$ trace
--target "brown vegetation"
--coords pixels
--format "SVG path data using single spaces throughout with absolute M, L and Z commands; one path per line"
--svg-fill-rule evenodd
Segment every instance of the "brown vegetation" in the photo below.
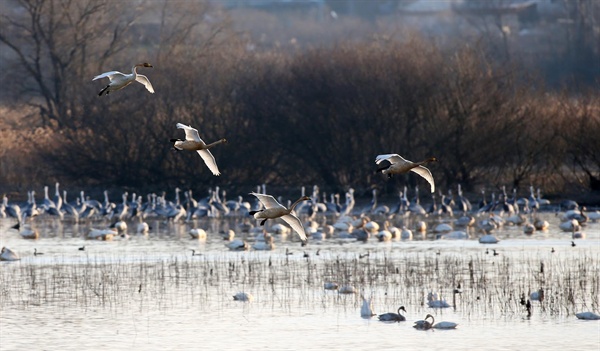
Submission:
M 449 50 L 414 34 L 400 41 L 375 39 L 345 42 L 289 52 L 273 47 L 263 50 L 250 49 L 245 36 L 234 33 L 223 12 L 220 20 L 197 20 L 213 10 L 209 5 L 174 7 L 171 2 L 152 2 L 151 7 L 131 10 L 111 1 L 68 2 L 55 0 L 34 1 L 20 0 L 20 6 L 27 10 L 2 17 L 0 40 L 16 55 L 3 58 L 15 68 L 3 77 L 17 82 L 8 93 L 11 109 L 0 122 L 0 185 L 31 187 L 59 180 L 64 184 L 153 189 L 176 185 L 195 189 L 217 184 L 244 191 L 264 182 L 279 186 L 319 183 L 330 189 L 385 187 L 394 184 L 374 175 L 374 157 L 382 153 L 399 153 L 413 160 L 433 156 L 440 160 L 432 170 L 440 188 L 460 182 L 468 189 L 505 184 L 524 187 L 534 184 L 546 187 L 546 193 L 574 188 L 600 190 L 600 101 L 593 87 L 575 94 L 545 88 L 542 80 L 529 75 L 516 65 L 495 63 L 483 45 L 462 44 Z M 168 140 L 181 134 L 174 126 L 178 122 L 194 125 L 208 141 L 226 137 L 229 145 L 213 150 L 223 174 L 217 178 L 208 173 L 197 155 L 171 152 Z M 126 71 L 142 57 L 156 67 L 145 72 L 157 92 L 153 96 L 137 85 L 99 99 L 95 94 L 102 87 L 90 78 L 108 69 Z M 415 181 L 408 176 L 394 182 Z M 35 106 L 34 116 L 24 106 Z M 151 13 L 162 21 L 150 21 Z

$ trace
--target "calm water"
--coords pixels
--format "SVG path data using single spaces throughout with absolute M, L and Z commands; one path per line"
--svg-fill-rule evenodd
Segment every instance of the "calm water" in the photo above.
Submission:
M 349 240 L 312 241 L 303 249 L 290 235 L 286 240 L 276 236 L 276 249 L 268 252 L 229 252 L 217 232 L 230 227 L 237 230 L 235 220 L 172 224 L 162 221 L 148 221 L 153 228 L 147 237 L 134 235 L 128 240 L 106 242 L 81 239 L 89 225 L 36 220 L 42 238 L 34 241 L 22 239 L 9 220 L 0 221 L 0 245 L 11 248 L 22 257 L 21 261 L 0 263 L 0 350 L 119 350 L 133 348 L 146 350 L 215 349 L 363 349 L 400 348 L 513 350 L 534 349 L 560 350 L 569 349 L 598 350 L 600 346 L 600 321 L 579 321 L 573 314 L 584 310 L 598 312 L 597 280 L 600 255 L 600 223 L 591 223 L 583 230 L 588 236 L 571 247 L 570 234 L 557 230 L 558 220 L 549 214 L 551 227 L 548 232 L 525 236 L 520 227 L 505 227 L 495 233 L 503 241 L 494 245 L 481 245 L 475 238 L 457 241 L 435 241 L 432 234 L 414 240 L 380 243 L 373 239 L 365 244 Z M 352 284 L 366 296 L 372 296 L 375 313 L 395 312 L 400 303 L 407 308 L 407 322 L 389 324 L 359 317 L 362 300 L 359 294 L 344 295 L 322 289 L 323 283 L 330 280 Z M 540 262 L 545 264 L 544 278 L 547 298 L 543 305 L 535 301 L 533 315 L 529 318 L 513 297 L 524 289 L 538 289 Z M 457 295 L 456 309 L 430 309 L 423 298 L 429 290 L 435 290 L 452 303 L 452 282 L 461 282 L 463 293 Z M 459 323 L 458 329 L 420 331 L 412 328 L 413 321 L 423 318 L 429 312 L 437 319 Z M 205 228 L 209 234 L 206 241 L 190 240 L 187 232 L 191 226 Z M 231 295 L 244 290 L 255 296 L 252 302 L 234 302 Z M 476 283 L 471 287 L 468 262 L 474 262 Z M 573 305 L 565 305 L 567 291 L 574 291 Z M 498 250 L 499 256 L 484 253 L 486 248 Z M 570 282 L 573 276 L 573 289 L 560 286 Z M 201 252 L 202 256 L 191 256 L 191 249 Z M 36 247 L 44 256 L 32 256 Z M 359 260 L 358 255 L 369 252 L 369 256 Z M 98 228 L 107 224 L 93 223 Z M 85 244 L 86 251 L 77 250 Z

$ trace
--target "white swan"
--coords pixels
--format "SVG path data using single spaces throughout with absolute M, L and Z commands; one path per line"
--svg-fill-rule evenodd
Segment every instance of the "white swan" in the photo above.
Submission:
M 3 246 L 0 252 L 0 261 L 13 261 L 20 260 L 20 258 L 16 253 L 9 249 Z
M 237 301 L 250 302 L 254 299 L 253 295 L 249 294 L 251 293 L 240 292 L 235 295 L 233 295 L 233 299 Z
M 361 309 L 361 317 L 366 318 L 370 318 L 375 315 L 376 315 L 373 311 L 372 302 L 372 298 L 367 299 L 363 296 L 362 295 L 363 301 L 363 303 Z
M 210 144 L 205 144 L 203 140 L 199 137 L 198 131 L 190 126 L 187 126 L 181 123 L 176 123 L 176 128 L 185 130 L 186 140 L 178 139 L 170 139 L 171 142 L 174 142 L 174 150 L 184 150 L 197 151 L 202 158 L 209 169 L 215 176 L 219 176 L 220 174 L 214 157 L 208 149 L 209 149 L 219 144 L 228 142 L 224 138 Z
M 207 234 L 205 230 L 200 228 L 193 228 L 188 232 L 192 239 L 197 239 L 204 240 L 207 238 Z
M 445 321 L 443 321 L 433 325 L 432 328 L 441 329 L 455 329 L 458 325 L 457 323 Z
M 500 240 L 494 235 L 490 234 L 486 234 L 479 238 L 479 243 L 486 244 L 495 244 L 499 242 Z
M 387 313 L 379 315 L 378 318 L 381 321 L 392 321 L 397 322 L 404 321 L 407 319 L 402 315 L 400 313 L 401 310 L 405 312 L 406 313 L 405 307 L 404 306 L 400 306 L 397 311 L 397 313 Z
M 434 324 L 435 321 L 433 316 L 431 314 L 427 314 L 424 320 L 421 320 L 415 321 L 413 327 L 417 329 L 424 330 L 426 330 L 431 329 Z M 428 318 L 431 318 L 432 320 L 431 322 L 427 321 Z
M 100 91 L 98 95 L 101 96 L 105 91 L 107 96 L 110 92 L 119 90 L 125 87 L 135 81 L 143 84 L 150 93 L 154 93 L 154 90 L 150 82 L 146 76 L 137 74 L 137 67 L 154 67 L 148 63 L 141 63 L 133 66 L 131 74 L 125 74 L 118 71 L 111 71 L 103 73 L 94 77 L 93 80 L 95 80 L 106 77 L 109 78 L 110 82 L 105 88 Z
M 112 240 L 114 236 L 118 234 L 116 230 L 114 228 L 106 229 L 95 229 L 93 228 L 87 233 L 86 238 L 88 239 L 92 239 L 108 241 Z
M 390 165 L 377 169 L 377 171 L 386 174 L 390 177 L 394 174 L 404 174 L 410 171 L 415 172 L 428 181 L 431 187 L 432 194 L 435 190 L 434 180 L 430 170 L 421 165 L 431 162 L 437 161 L 436 157 L 432 157 L 420 162 L 415 162 L 409 161 L 397 154 L 385 154 L 383 155 L 378 155 L 375 160 L 376 164 L 380 164 L 382 161 L 386 161 L 390 162 Z
M 261 225 L 264 225 L 267 219 L 281 218 L 296 232 L 297 232 L 303 242 L 307 242 L 307 236 L 301 222 L 297 216 L 292 213 L 293 209 L 302 201 L 310 200 L 309 196 L 302 196 L 287 208 L 280 204 L 273 196 L 269 195 L 260 194 L 252 192 L 250 194 L 255 196 L 264 206 L 266 208 L 258 211 L 251 211 L 248 213 L 256 219 L 261 219 Z
M 324 289 L 327 290 L 337 290 L 338 288 L 338 284 L 333 282 L 325 282 L 324 285 Z
M 592 312 L 582 312 L 580 313 L 576 313 L 576 317 L 579 319 L 586 320 L 598 320 L 600 319 L 600 315 L 596 314 Z
M 445 308 L 452 307 L 445 300 L 441 300 L 438 298 L 438 294 L 433 292 L 429 292 L 428 295 L 428 306 L 432 308 Z
M 238 239 L 234 239 L 224 246 L 227 246 L 230 250 L 235 251 L 244 251 L 248 250 L 248 245 L 244 240 Z
M 34 239 L 39 239 L 39 231 L 36 229 L 32 229 L 29 227 L 22 228 L 20 223 L 18 223 L 11 228 L 13 228 L 18 230 L 20 235 L 25 239 L 31 239 L 36 240 Z

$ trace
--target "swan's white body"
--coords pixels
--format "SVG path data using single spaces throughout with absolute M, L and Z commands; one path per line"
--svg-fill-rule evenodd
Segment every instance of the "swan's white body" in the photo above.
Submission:
M 352 294 L 356 293 L 356 289 L 352 286 L 351 285 L 347 285 L 345 286 L 341 286 L 343 287 L 339 288 L 338 293 L 343 294 Z
M 295 206 L 301 201 L 310 200 L 307 196 L 303 196 L 291 205 L 289 209 L 280 204 L 272 195 L 259 194 L 253 192 L 249 194 L 256 196 L 263 205 L 265 209 L 259 211 L 251 212 L 254 218 L 263 220 L 280 218 L 286 222 L 300 237 L 303 242 L 306 242 L 307 236 L 303 226 L 299 218 L 294 214 L 292 212 Z
M 226 245 L 230 250 L 235 251 L 243 251 L 248 250 L 248 244 L 244 241 L 240 239 L 233 239 L 227 244 Z
M 416 173 L 428 181 L 431 187 L 431 193 L 435 192 L 435 186 L 433 177 L 429 169 L 421 165 L 436 160 L 435 158 L 430 158 L 424 161 L 418 162 L 413 162 L 405 159 L 397 154 L 384 154 L 377 156 L 375 161 L 377 165 L 383 161 L 387 161 L 392 164 L 388 167 L 379 171 L 390 176 L 393 174 L 403 174 L 411 171 Z
M 361 309 L 361 317 L 366 318 L 370 318 L 375 315 L 377 314 L 373 313 L 372 300 L 371 298 L 367 299 L 363 297 L 363 303 Z
M 398 308 L 397 313 L 387 313 L 379 315 L 378 318 L 381 321 L 392 321 L 397 322 L 404 321 L 407 319 L 402 315 L 400 313 L 401 310 L 405 312 L 406 312 L 404 306 L 402 306 Z
M 147 77 L 143 75 L 137 74 L 137 67 L 154 67 L 148 63 L 144 63 L 140 64 L 137 64 L 132 67 L 132 74 L 125 74 L 118 71 L 111 71 L 103 73 L 94 77 L 93 80 L 104 78 L 109 78 L 110 82 L 98 95 L 101 96 L 105 91 L 107 95 L 111 92 L 119 90 L 125 87 L 135 81 L 143 84 L 150 93 L 154 93 L 154 90 L 150 82 Z
M 338 288 L 338 284 L 333 282 L 328 282 L 324 283 L 324 289 L 327 290 L 337 290 Z
M 114 236 L 118 234 L 116 230 L 113 230 L 113 228 L 109 229 L 96 229 L 92 228 L 88 233 L 87 235 L 87 239 L 105 240 L 106 241 L 112 240 Z
M 13 261 L 20 260 L 20 258 L 16 253 L 9 249 L 3 246 L 0 252 L 0 261 Z
M 233 299 L 237 301 L 250 302 L 254 299 L 252 295 L 248 293 L 242 292 L 240 292 L 233 296 Z
M 451 322 L 443 321 L 433 325 L 432 327 L 438 329 L 455 329 L 458 325 L 457 323 Z
M 429 314 L 424 318 L 426 319 L 422 320 L 415 321 L 413 327 L 417 329 L 424 330 L 426 330 L 431 329 L 435 321 L 433 316 Z M 427 321 L 428 318 L 431 318 L 432 320 L 431 322 Z
M 428 295 L 428 306 L 432 308 L 445 308 L 452 307 L 444 300 L 442 300 L 438 299 L 438 294 L 433 292 L 429 292 Z
M 176 123 L 176 128 L 185 130 L 186 140 L 176 139 L 171 139 L 174 144 L 174 148 L 177 150 L 183 150 L 196 151 L 202 158 L 209 169 L 215 176 L 219 176 L 220 172 L 218 168 L 214 157 L 208 149 L 218 144 L 227 142 L 226 139 L 221 139 L 213 143 L 207 145 L 200 137 L 198 131 L 190 126 L 187 126 L 181 123 Z
M 577 313 L 576 316 L 578 319 L 587 320 L 598 320 L 600 319 L 600 315 L 596 314 L 592 312 L 580 312 L 582 313 Z
M 500 240 L 495 236 L 491 234 L 487 234 L 479 238 L 479 243 L 486 244 L 495 244 L 499 242 Z
M 207 234 L 205 230 L 200 228 L 194 228 L 190 229 L 189 233 L 192 239 L 199 239 L 203 240 L 207 238 Z

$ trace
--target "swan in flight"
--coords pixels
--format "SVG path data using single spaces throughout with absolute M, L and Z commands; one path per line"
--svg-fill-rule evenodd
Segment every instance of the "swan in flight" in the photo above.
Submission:
M 186 140 L 178 139 L 170 139 L 171 142 L 174 142 L 174 150 L 184 150 L 197 151 L 204 161 L 207 166 L 215 176 L 219 176 L 221 174 L 218 168 L 214 157 L 208 149 L 222 143 L 228 143 L 224 138 L 210 144 L 205 144 L 203 140 L 199 137 L 198 131 L 190 126 L 187 126 L 181 123 L 177 123 L 176 126 L 179 129 L 184 129 L 186 137 Z
M 137 67 L 154 67 L 148 63 L 141 63 L 133 66 L 131 74 L 125 74 L 118 71 L 111 71 L 103 73 L 94 77 L 93 80 L 95 80 L 106 77 L 109 78 L 110 82 L 106 87 L 99 92 L 99 96 L 106 92 L 107 96 L 110 92 L 119 90 L 125 87 L 135 81 L 143 84 L 150 93 L 154 93 L 154 90 L 150 82 L 147 77 L 143 75 L 137 74 Z
M 434 324 L 435 321 L 433 316 L 431 314 L 427 314 L 424 320 L 421 320 L 415 321 L 413 327 L 417 329 L 423 330 L 427 330 L 432 328 Z M 428 322 L 427 319 L 430 318 L 433 320 L 430 322 Z
M 282 205 L 272 196 L 251 192 L 250 194 L 255 196 L 264 206 L 266 208 L 259 211 L 251 211 L 248 213 L 256 219 L 262 219 L 261 225 L 264 225 L 267 219 L 282 218 L 292 229 L 298 233 L 303 243 L 306 243 L 307 237 L 303 225 L 297 216 L 292 213 L 293 209 L 302 201 L 310 200 L 309 196 L 302 196 L 287 208 Z
M 397 322 L 404 321 L 407 319 L 402 315 L 400 313 L 401 310 L 405 312 L 406 313 L 405 307 L 404 306 L 400 306 L 397 311 L 397 313 L 392 313 L 392 312 L 379 315 L 378 318 L 381 321 L 392 321 Z
M 386 154 L 382 155 L 378 155 L 375 160 L 376 164 L 379 164 L 383 161 L 387 161 L 391 164 L 378 169 L 377 172 L 381 172 L 383 174 L 387 174 L 390 179 L 393 174 L 404 174 L 410 171 L 415 172 L 428 181 L 431 187 L 431 193 L 434 193 L 435 189 L 434 180 L 432 175 L 429 169 L 423 166 L 423 164 L 437 161 L 436 157 L 432 157 L 420 162 L 413 162 L 405 159 L 397 154 Z

